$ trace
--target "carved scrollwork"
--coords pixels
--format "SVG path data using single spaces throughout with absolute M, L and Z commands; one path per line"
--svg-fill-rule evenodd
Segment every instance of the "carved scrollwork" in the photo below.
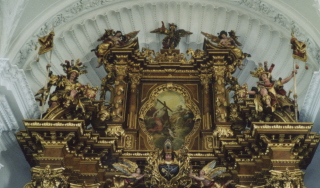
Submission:
M 133 145 L 133 139 L 131 135 L 126 135 L 125 138 L 125 149 L 132 149 Z
M 210 135 L 205 137 L 205 142 L 206 144 L 205 143 L 206 149 L 212 149 L 213 147 L 213 137 Z
M 106 131 L 105 130 L 107 136 L 120 136 L 124 135 L 125 131 L 122 127 L 123 126 L 109 126 Z
M 33 174 L 32 175 L 32 182 L 28 183 L 23 187 L 26 188 L 34 188 L 39 187 L 54 188 L 59 187 L 64 188 L 68 187 L 68 183 L 67 181 L 68 177 L 64 176 L 63 173 L 65 169 L 63 167 L 57 168 L 51 168 L 48 164 L 45 168 L 33 167 L 31 170 Z
M 214 136 L 219 137 L 232 137 L 234 134 L 232 130 L 231 130 L 229 126 L 220 126 L 220 127 L 218 126 L 213 133 Z

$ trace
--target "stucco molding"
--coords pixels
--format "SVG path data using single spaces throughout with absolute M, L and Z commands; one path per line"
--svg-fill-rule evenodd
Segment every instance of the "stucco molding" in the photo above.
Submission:
M 0 58 L 0 86 L 4 86 L 7 90 L 11 91 L 13 95 L 11 96 L 5 96 L 8 97 L 14 97 L 14 99 L 17 103 L 20 111 L 25 119 L 34 119 L 38 117 L 39 117 L 40 113 L 39 109 L 25 76 L 24 71 L 20 69 L 15 65 L 10 64 L 9 59 Z
M 314 72 L 313 76 L 312 78 L 308 89 L 306 95 L 303 105 L 300 112 L 300 121 L 305 122 L 314 122 L 315 119 L 318 113 L 320 106 L 320 91 L 320 72 Z
M 221 1 L 215 2 L 205 0 L 201 2 L 204 6 L 211 5 L 215 7 L 228 7 L 228 9 L 232 9 L 232 5 L 235 10 L 240 11 L 237 8 L 238 5 L 245 7 L 253 11 L 243 11 L 239 14 L 251 14 L 252 18 L 256 16 L 252 12 L 260 13 L 266 16 L 273 22 L 289 31 L 294 28 L 297 37 L 307 43 L 312 56 L 320 62 L 320 51 L 318 45 L 313 41 L 320 41 L 319 37 L 314 35 L 310 36 L 305 30 L 313 27 L 307 24 L 304 18 L 297 19 L 294 21 L 288 16 L 288 12 L 283 12 L 275 7 L 272 3 L 269 4 L 260 0 L 235 0 L 228 2 Z M 44 22 L 41 26 L 32 28 L 37 28 L 24 44 L 14 59 L 14 63 L 18 65 L 21 69 L 24 65 L 24 64 L 37 44 L 37 38 L 48 34 L 52 27 L 59 27 L 66 23 L 70 23 L 71 20 L 93 11 L 98 8 L 106 7 L 114 3 L 114 0 L 104 0 L 86 1 L 82 0 L 74 3 L 66 7 Z M 142 5 L 149 2 L 147 1 L 117 1 L 117 8 L 113 10 L 117 13 L 119 18 L 118 21 L 121 21 L 120 10 L 124 8 L 130 10 L 134 6 L 144 6 Z M 191 7 L 197 4 L 190 0 L 186 0 L 184 1 L 175 1 L 178 3 L 189 3 Z M 160 3 L 169 3 L 166 1 L 154 1 L 152 2 L 155 6 Z
M 0 57 L 5 57 L 7 51 L 10 43 L 8 42 L 12 39 L 14 31 L 16 28 L 18 24 L 23 12 L 25 8 L 25 6 L 28 0 L 12 0 L 8 1 L 0 1 L 0 34 L 1 32 L 0 39 Z
M 12 110 L 11 109 L 9 104 L 4 95 L 0 94 L 0 136 L 2 132 L 3 131 L 19 130 L 19 126 L 16 120 Z
M 304 41 L 308 46 L 308 50 L 315 59 L 319 62 L 320 60 L 320 49 L 318 45 L 317 46 L 317 41 L 319 41 L 318 33 L 314 32 L 310 35 L 311 32 L 315 30 L 311 23 L 305 18 L 304 18 L 293 11 L 288 11 L 289 8 L 287 7 L 281 10 L 281 7 L 286 5 L 282 5 L 277 1 L 273 1 L 251 0 L 235 0 L 239 5 L 243 6 L 260 13 L 273 20 L 274 22 L 283 27 L 290 32 L 293 29 L 295 33 L 295 36 L 299 38 L 299 40 Z M 282 10 L 287 10 L 286 13 Z

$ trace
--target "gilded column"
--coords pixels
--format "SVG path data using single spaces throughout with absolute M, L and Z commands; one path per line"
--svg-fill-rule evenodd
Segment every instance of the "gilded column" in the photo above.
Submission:
M 203 118 L 203 129 L 207 129 L 205 130 L 211 129 L 212 125 L 211 116 L 211 109 L 209 104 L 211 104 L 210 101 L 209 89 L 209 85 L 212 75 L 213 74 L 201 74 L 199 75 L 201 83 L 201 84 L 203 87 L 203 115 L 202 120 Z
M 128 64 L 127 66 L 128 60 L 128 56 L 126 55 L 119 55 L 118 57 L 117 55 L 118 61 L 116 61 L 115 70 L 116 74 L 115 87 L 113 102 L 114 107 L 112 115 L 112 120 L 115 122 L 123 122 L 125 118 L 125 111 L 126 111 L 125 107 L 126 101 L 125 102 L 127 90 L 127 84 L 125 80 L 126 77 L 128 72 Z
M 213 69 L 214 73 L 214 77 L 215 81 L 213 86 L 214 88 L 214 100 L 215 118 L 215 122 L 226 122 L 227 120 L 227 108 L 226 110 L 227 103 L 225 87 L 225 77 L 226 67 L 224 66 L 214 66 Z
M 137 87 L 140 83 L 140 80 L 142 76 L 141 73 L 129 73 L 129 77 L 131 82 L 130 89 L 129 106 L 129 113 L 127 127 L 130 129 L 136 129 L 137 117 Z

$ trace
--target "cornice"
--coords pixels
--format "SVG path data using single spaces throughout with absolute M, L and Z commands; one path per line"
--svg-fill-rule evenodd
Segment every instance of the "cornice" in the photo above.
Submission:
M 0 58 L 0 86 L 4 86 L 7 90 L 11 91 L 13 95 L 11 96 L 6 96 L 6 98 L 11 97 L 16 101 L 20 111 L 25 119 L 33 119 L 39 117 L 40 114 L 37 103 L 36 104 L 35 100 L 25 76 L 24 72 L 15 65 L 10 64 L 9 60 L 8 59 Z M 12 105 L 14 104 L 9 104 Z
M 3 130 L 4 131 L 18 130 L 19 126 L 14 116 L 14 114 L 10 107 L 10 106 L 7 100 L 6 99 L 5 95 L 1 94 L 0 95 L 0 136 Z

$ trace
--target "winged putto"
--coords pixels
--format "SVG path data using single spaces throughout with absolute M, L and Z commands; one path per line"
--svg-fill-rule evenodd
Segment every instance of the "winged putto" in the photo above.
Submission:
M 126 175 L 116 175 L 114 178 L 113 183 L 114 181 L 114 186 L 111 188 L 123 188 L 128 186 L 128 185 L 132 186 L 137 185 L 141 183 L 143 183 L 143 178 L 146 176 L 143 174 L 141 174 L 141 170 L 136 163 L 127 159 L 123 159 L 123 161 L 119 163 L 115 163 L 114 162 L 113 167 L 120 171 L 124 173 Z
M 134 31 L 127 34 L 123 35 L 121 31 L 116 31 L 116 32 L 112 29 L 109 29 L 104 31 L 106 32 L 96 41 L 102 41 L 102 43 L 98 45 L 95 49 L 91 50 L 92 52 L 93 50 L 98 58 L 98 64 L 97 68 L 101 66 L 103 63 L 106 64 L 108 59 L 107 57 L 110 53 L 110 49 L 114 47 L 124 47 L 131 43 L 136 36 L 139 32 L 140 31 Z
M 239 67 L 240 69 L 243 62 L 241 61 L 247 57 L 251 57 L 251 55 L 246 53 L 243 53 L 241 49 L 237 46 L 242 46 L 242 45 L 238 40 L 238 36 L 236 36 L 236 34 L 234 30 L 229 31 L 228 33 L 224 30 L 217 34 L 219 35 L 217 36 L 208 33 L 202 32 L 201 33 L 208 39 L 212 42 L 219 44 L 217 45 L 211 45 L 212 48 L 219 49 L 231 49 L 231 51 L 234 55 L 236 57 L 237 61 L 236 61 Z M 228 36 L 229 33 L 229 38 Z
M 229 181 L 223 184 L 221 184 L 215 181 L 215 178 L 226 172 L 226 167 L 215 167 L 216 165 L 216 161 L 214 160 L 212 161 L 202 168 L 199 173 L 199 176 L 193 174 L 193 170 L 191 166 L 190 171 L 189 177 L 193 178 L 198 184 L 199 187 L 208 188 L 220 188 L 225 187 L 229 184 L 233 182 L 233 180 L 229 180 Z

